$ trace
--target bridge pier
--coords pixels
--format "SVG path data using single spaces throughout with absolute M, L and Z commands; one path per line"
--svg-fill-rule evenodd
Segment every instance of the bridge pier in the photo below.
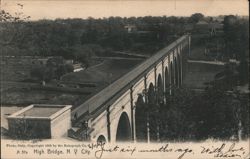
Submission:
M 184 84 L 183 83 L 183 69 L 182 66 L 183 68 L 182 59 L 182 54 L 181 56 L 182 48 L 180 44 L 180 50 L 179 57 L 180 71 L 180 85 Z
M 165 69 L 164 60 L 161 61 L 162 67 L 162 74 L 163 88 L 163 102 L 165 105 L 165 101 L 166 89 L 166 84 L 165 77 L 166 79 L 165 74 Z
M 130 97 L 131 111 L 131 125 L 132 131 L 131 129 L 132 133 L 131 131 L 132 135 L 132 139 L 135 143 L 136 139 L 136 126 L 135 117 L 135 113 L 136 109 L 135 111 L 136 107 L 134 106 L 133 91 L 133 87 L 131 87 L 130 90 Z
M 107 135 L 108 141 L 109 143 L 111 140 L 111 131 L 110 124 L 111 126 L 110 119 L 110 106 L 108 106 L 107 111 L 107 133 L 108 137 Z
M 148 142 L 153 139 L 160 140 L 160 128 L 158 124 L 154 125 L 151 122 L 149 118 L 149 109 L 146 114 L 138 114 L 145 116 L 145 119 L 141 118 L 141 122 L 146 122 L 141 125 L 137 126 L 137 115 L 139 110 L 145 110 L 138 107 L 139 106 L 138 101 L 141 100 L 142 106 L 157 106 L 157 110 L 163 99 L 166 104 L 167 95 L 172 95 L 174 86 L 179 87 L 182 85 L 183 77 L 183 71 L 185 68 L 183 64 L 185 57 L 184 53 L 190 54 L 190 39 L 189 35 L 185 35 L 176 41 L 154 55 L 113 83 L 86 101 L 81 105 L 72 111 L 72 117 L 74 119 L 75 125 L 79 125 L 83 119 L 89 121 L 90 132 L 89 134 L 91 141 L 106 140 L 109 142 L 115 142 L 118 140 L 131 140 L 135 142 L 138 138 L 137 134 L 141 134 Z M 155 128 L 157 132 L 152 136 L 150 134 L 150 129 Z M 138 128 L 144 129 L 140 132 L 137 132 Z M 83 116 L 87 114 L 89 117 Z

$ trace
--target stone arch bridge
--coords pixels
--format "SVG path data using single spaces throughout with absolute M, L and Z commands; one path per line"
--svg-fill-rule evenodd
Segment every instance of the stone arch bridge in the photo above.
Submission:
M 136 140 L 136 119 L 139 118 L 137 110 L 137 105 L 140 101 L 148 103 L 157 101 L 158 102 L 164 102 L 165 96 L 171 94 L 172 85 L 177 87 L 181 86 L 183 77 L 183 64 L 185 57 L 190 51 L 190 44 L 191 40 L 190 35 L 184 35 L 146 60 L 145 61 L 98 93 L 93 96 L 78 107 L 72 110 L 72 122 L 75 127 L 80 127 L 85 138 L 91 141 L 103 141 L 110 142 Z M 158 100 L 151 100 L 155 98 Z

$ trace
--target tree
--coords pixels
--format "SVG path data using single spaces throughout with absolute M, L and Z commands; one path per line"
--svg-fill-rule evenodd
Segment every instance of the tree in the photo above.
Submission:
M 64 65 L 66 72 L 67 73 L 73 72 L 74 70 L 74 69 L 73 65 L 69 64 L 65 64 L 67 65 Z
M 93 45 L 87 44 L 85 45 L 78 45 L 74 48 L 73 52 L 74 56 L 74 60 L 77 61 L 81 62 L 87 65 L 88 66 L 90 62 L 91 58 L 91 57 L 95 55 L 94 49 L 91 46 Z
M 228 15 L 230 16 L 225 16 L 224 19 L 223 24 L 224 24 L 223 28 L 224 32 L 224 36 L 223 36 L 225 43 L 225 49 L 224 53 L 226 57 L 231 58 L 235 58 L 240 61 L 245 60 L 248 54 L 249 48 L 249 21 L 244 19 L 241 19 L 233 15 Z
M 157 135 L 157 124 L 160 124 L 160 140 L 163 141 L 176 140 L 180 141 L 187 140 L 205 140 L 209 138 L 222 139 L 228 140 L 232 138 L 238 139 L 249 136 L 249 107 L 247 95 L 242 95 L 237 92 L 229 93 L 215 85 L 207 89 L 202 93 L 198 93 L 186 88 L 174 88 L 172 95 L 166 95 L 166 103 L 157 105 L 156 103 L 146 104 L 140 106 L 137 111 L 142 111 L 137 114 L 140 120 L 135 124 L 140 125 L 137 129 L 140 133 L 140 139 L 146 138 L 146 125 L 145 127 L 147 113 L 142 113 L 148 111 L 150 120 L 150 133 L 151 139 L 155 140 Z
M 219 139 L 224 139 L 228 140 L 232 137 L 237 138 L 239 130 L 243 128 L 244 131 L 248 130 L 249 122 L 249 115 L 245 115 L 249 110 L 248 104 L 245 104 L 245 99 L 241 97 L 241 96 L 238 92 L 234 92 L 230 93 L 214 86 L 205 91 L 201 98 L 201 99 L 197 105 L 194 110 L 197 117 L 197 124 L 198 122 L 197 129 L 198 129 L 197 134 L 197 138 L 200 139 L 214 138 Z M 239 126 L 242 121 L 247 122 L 242 125 L 244 126 Z M 244 136 L 248 134 L 247 132 L 244 132 Z
M 12 15 L 4 10 L 0 10 L 0 22 L 19 22 L 27 20 L 31 17 L 29 16 L 24 15 L 22 11 L 20 12 L 16 12 L 14 17 L 13 15 Z M 18 9 L 23 9 L 23 5 L 22 4 L 18 4 L 16 5 L 20 8 Z
M 22 11 L 23 7 L 23 5 L 22 4 L 18 4 L 16 5 L 20 8 L 19 9 L 16 13 L 15 11 L 15 16 L 12 15 L 4 10 L 0 10 L 0 22 L 5 22 L 0 25 L 0 28 L 1 26 L 0 32 L 1 30 L 0 35 L 2 37 L 8 37 L 3 40 L 1 37 L 0 45 L 0 46 L 4 47 L 11 44 L 14 41 L 18 34 L 20 34 L 20 31 L 17 25 L 17 24 L 21 24 L 21 23 L 30 19 L 30 16 L 28 16 L 24 15 Z M 6 34 L 7 31 L 7 36 Z M 9 31 L 10 30 L 12 31 Z
M 57 68 L 55 71 L 55 73 L 56 79 L 60 79 L 61 77 L 62 76 L 67 73 L 73 72 L 74 69 L 72 65 L 68 64 L 64 65 L 62 65 L 58 67 Z
M 61 57 L 51 57 L 53 58 L 49 58 L 46 63 L 46 66 L 49 67 L 54 68 L 52 67 L 56 68 L 54 67 L 60 67 L 58 66 L 64 65 L 64 59 Z
M 43 66 L 41 67 L 36 67 L 32 69 L 31 69 L 30 73 L 31 77 L 35 78 L 36 80 L 41 81 L 44 85 L 45 83 L 46 82 L 47 82 L 54 78 L 55 74 L 54 70 L 51 69 L 47 67 Z
M 249 82 L 249 64 L 246 60 L 242 60 L 241 62 L 240 60 L 240 64 L 237 68 L 238 72 L 239 72 L 239 76 L 238 78 L 240 82 L 240 84 L 245 84 Z
M 196 14 L 192 14 L 189 19 L 190 22 L 192 23 L 196 23 L 204 18 L 204 15 L 200 13 L 194 13 Z

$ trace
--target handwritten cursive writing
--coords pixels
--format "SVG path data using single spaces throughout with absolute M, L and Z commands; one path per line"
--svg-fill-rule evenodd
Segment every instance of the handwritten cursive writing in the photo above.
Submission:
M 245 149 L 243 147 L 235 148 L 236 144 L 234 143 L 231 144 L 228 149 L 224 148 L 227 146 L 225 145 L 227 144 L 223 143 L 218 147 L 213 147 L 213 146 L 209 148 L 207 147 L 201 146 L 202 150 L 201 149 L 201 154 L 212 154 L 215 156 L 213 157 L 220 158 L 241 158 L 245 153 Z
M 169 147 L 169 144 L 164 145 L 166 146 L 161 146 L 160 148 L 156 149 L 143 149 L 138 151 L 141 152 L 173 152 L 182 153 L 178 156 L 177 157 L 178 159 L 182 159 L 183 158 L 185 154 L 190 153 L 194 152 L 193 151 L 192 149 L 188 148 L 179 148 L 175 149 L 171 148 L 167 148 Z
M 98 159 L 102 158 L 104 152 L 110 152 L 108 153 L 117 152 L 119 148 L 117 145 L 111 148 L 105 148 L 105 144 L 104 143 L 101 147 L 101 149 L 95 151 L 95 157 Z

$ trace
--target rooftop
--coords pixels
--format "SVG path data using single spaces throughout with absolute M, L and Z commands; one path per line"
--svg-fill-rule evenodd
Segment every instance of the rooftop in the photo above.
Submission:
M 44 118 L 51 119 L 55 118 L 55 117 L 71 108 L 71 106 L 69 105 L 48 105 L 39 104 L 35 105 L 31 105 L 24 108 L 14 113 L 7 117 L 10 118 Z
M 61 109 L 61 107 L 49 107 L 51 108 L 45 107 L 32 107 L 32 108 L 17 115 L 18 116 L 28 116 L 37 117 L 35 116 L 42 117 L 48 117 L 55 113 Z

